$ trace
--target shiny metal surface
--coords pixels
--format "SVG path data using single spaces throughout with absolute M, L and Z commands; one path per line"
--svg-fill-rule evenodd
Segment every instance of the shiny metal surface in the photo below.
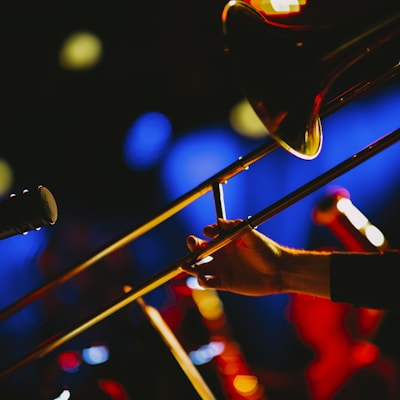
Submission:
M 287 150 L 301 158 L 312 159 L 318 156 L 323 142 L 321 119 L 337 108 L 367 92 L 377 85 L 397 75 L 399 71 L 400 37 L 400 13 L 392 13 L 382 16 L 380 12 L 375 15 L 361 13 L 355 21 L 346 19 L 324 26 L 323 21 L 316 19 L 313 25 L 295 25 L 278 23 L 269 19 L 250 5 L 242 1 L 229 1 L 223 12 L 223 29 L 227 53 L 231 60 L 235 74 L 246 96 L 270 134 Z
M 343 27 L 338 31 L 344 35 L 333 35 L 334 28 L 290 27 L 268 23 L 264 17 L 248 4 L 240 1 L 231 1 L 226 6 L 223 15 L 223 29 L 227 42 L 227 51 L 246 95 L 270 133 L 275 140 L 260 147 L 223 170 L 175 201 L 146 222 L 132 229 L 56 279 L 0 312 L 0 319 L 7 318 L 27 305 L 35 301 L 106 256 L 124 246 L 160 224 L 206 193 L 211 191 L 281 146 L 298 157 L 311 160 L 317 157 L 322 145 L 321 119 L 369 90 L 399 75 L 399 56 L 400 14 L 393 14 L 379 20 L 369 28 L 357 26 Z M 400 140 L 400 129 L 397 129 L 288 195 L 238 225 L 230 234 L 213 240 L 208 247 L 199 252 L 188 254 L 167 267 L 147 282 L 141 283 L 112 304 L 85 321 L 45 342 L 0 374 L 1 379 L 41 357 L 180 274 L 183 266 L 190 265 L 214 253 L 249 230 L 259 225 L 319 188 Z M 215 200 L 218 215 L 223 209 L 223 197 Z M 213 195 L 219 196 L 216 190 Z

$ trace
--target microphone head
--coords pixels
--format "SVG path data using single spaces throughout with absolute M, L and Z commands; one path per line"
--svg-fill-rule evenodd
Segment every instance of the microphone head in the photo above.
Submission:
M 58 214 L 57 204 L 51 192 L 45 187 L 40 185 L 34 191 L 24 190 L 20 195 L 12 195 L 7 199 L 0 202 L 0 239 L 4 239 L 13 235 L 26 233 L 31 230 L 37 230 L 43 226 L 52 225 L 56 222 Z

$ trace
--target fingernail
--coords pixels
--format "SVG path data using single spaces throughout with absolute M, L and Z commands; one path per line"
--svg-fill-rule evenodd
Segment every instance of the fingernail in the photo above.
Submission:
M 205 258 L 199 260 L 196 264 L 198 266 L 208 263 L 212 261 L 213 261 L 213 257 L 211 256 L 208 256 L 204 257 Z

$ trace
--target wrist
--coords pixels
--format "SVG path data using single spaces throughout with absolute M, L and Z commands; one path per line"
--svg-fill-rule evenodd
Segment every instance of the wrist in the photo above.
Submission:
M 281 267 L 283 292 L 302 293 L 321 297 L 330 298 L 330 252 L 321 252 L 302 250 L 295 250 L 289 249 L 282 254 Z

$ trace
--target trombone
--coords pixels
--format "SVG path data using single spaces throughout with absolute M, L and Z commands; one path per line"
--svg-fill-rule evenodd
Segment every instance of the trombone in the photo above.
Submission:
M 400 68 L 400 12 L 389 14 L 372 23 L 370 18 L 365 18 L 365 23 L 355 33 L 351 21 L 338 26 L 313 29 L 308 26 L 289 26 L 270 21 L 266 16 L 247 3 L 235 0 L 226 4 L 222 14 L 223 32 L 226 44 L 226 51 L 247 98 L 271 135 L 271 140 L 244 156 L 173 202 L 146 222 L 134 228 L 95 252 L 85 260 L 36 290 L 23 297 L 0 312 L 0 320 L 7 318 L 29 304 L 40 299 L 50 292 L 108 255 L 126 245 L 157 226 L 208 192 L 213 192 L 217 216 L 224 216 L 223 184 L 239 173 L 248 169 L 251 165 L 280 147 L 302 159 L 311 160 L 318 156 L 322 145 L 322 127 L 321 120 L 343 106 L 398 76 Z M 230 232 L 211 241 L 207 247 L 184 256 L 168 266 L 147 281 L 133 288 L 111 304 L 82 322 L 44 342 L 24 357 L 0 373 L 0 380 L 26 365 L 42 357 L 83 332 L 182 273 L 184 267 L 192 265 L 211 255 L 242 235 L 377 154 L 391 146 L 400 140 L 400 127 L 376 141 L 344 161 L 242 222 Z M 290 67 L 294 61 L 297 67 L 292 75 Z M 331 41 L 332 31 L 341 32 Z M 270 59 L 266 54 L 273 55 Z

